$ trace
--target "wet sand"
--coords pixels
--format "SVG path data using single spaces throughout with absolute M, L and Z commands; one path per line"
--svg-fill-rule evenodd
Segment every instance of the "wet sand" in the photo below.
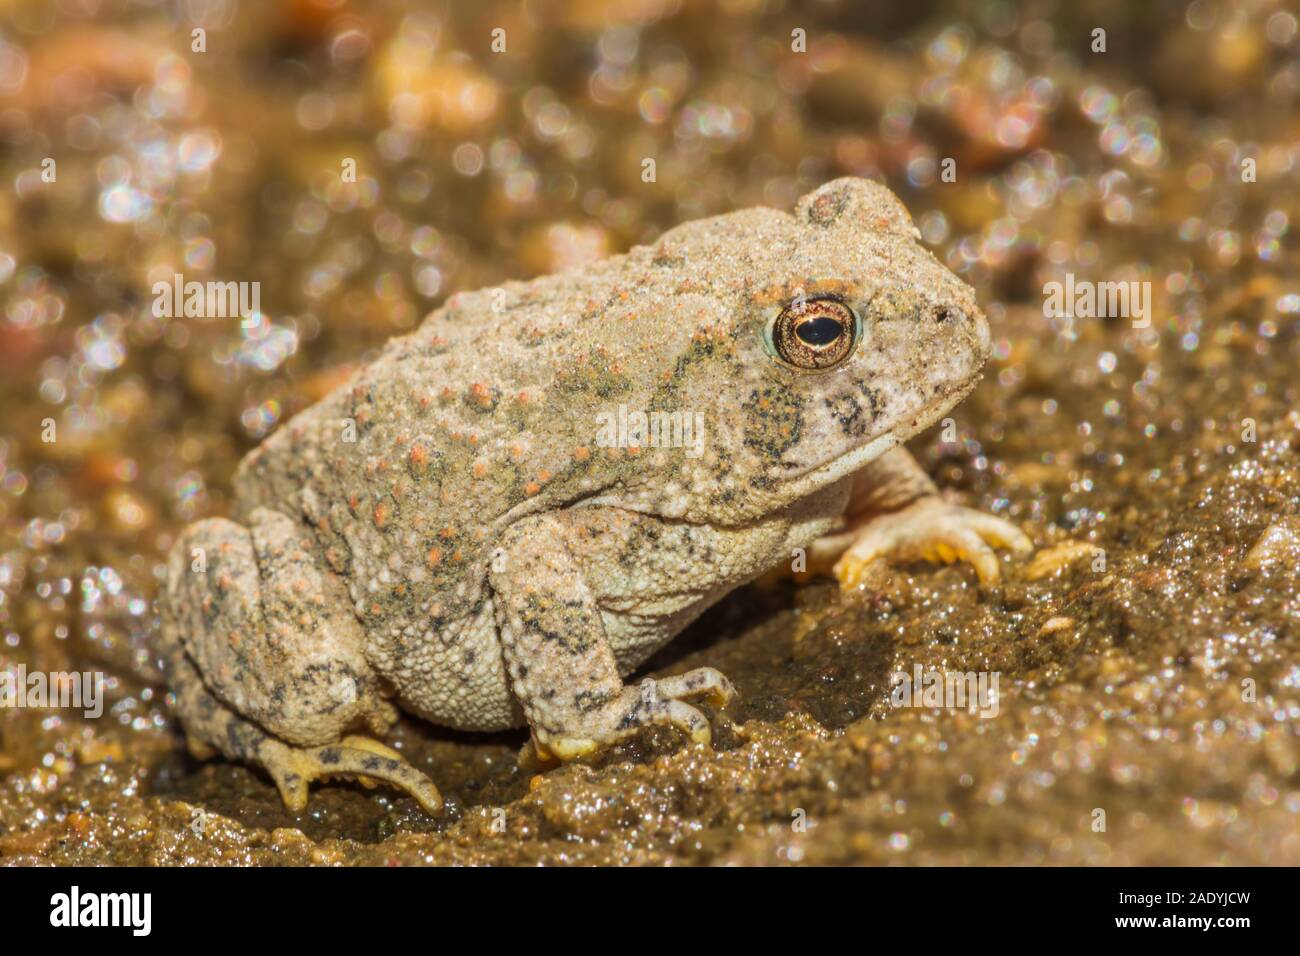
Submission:
M 537 25 L 506 4 L 402 19 L 376 6 L 272 3 L 212 32 L 208 54 L 188 52 L 188 32 L 144 13 L 89 22 L 28 13 L 16 16 L 0 61 L 1 115 L 0 274 L 0 665 L 106 674 L 104 717 L 64 709 L 0 708 L 0 862 L 11 864 L 684 864 L 1285 864 L 1300 862 L 1297 718 L 1300 714 L 1300 255 L 1292 231 L 1300 211 L 1299 43 L 1294 15 L 1253 5 L 1105 5 L 1108 53 L 1090 53 L 1087 15 L 965 22 L 964 3 L 761 15 L 751 3 L 728 4 L 728 31 L 707 28 L 719 12 L 702 4 L 639 22 L 656 5 L 575 3 Z M 231 470 L 244 451 L 455 291 L 542 273 L 649 240 L 678 221 L 760 203 L 783 206 L 824 180 L 849 173 L 880 178 L 902 195 L 936 254 L 976 287 L 992 323 L 996 353 L 978 390 L 952 414 L 955 443 L 934 429 L 909 447 L 956 500 L 1010 518 L 1035 540 L 1033 558 L 1003 562 L 1003 582 L 983 589 L 968 566 L 899 565 L 868 589 L 845 595 L 828 579 L 757 584 L 732 594 L 650 663 L 649 675 L 715 665 L 734 680 L 741 698 L 716 718 L 712 753 L 657 730 L 591 761 L 534 775 L 515 763 L 526 734 L 461 735 L 405 718 L 391 742 L 437 782 L 449 805 L 437 820 L 397 793 L 340 782 L 316 786 L 306 814 L 288 814 L 266 776 L 225 761 L 195 762 L 170 716 L 152 645 L 156 583 L 165 552 L 186 522 L 227 509 Z M 161 319 L 150 310 L 151 277 L 174 266 L 198 279 L 261 281 L 262 321 Z M 891 675 L 917 669 L 998 674 L 997 716 L 891 704 Z M 1150 281 L 1150 319 L 1044 316 L 1045 283 Z M 509 33 L 507 54 L 491 54 L 486 35 L 500 21 Z M 358 157 L 359 183 L 341 189 L 336 170 Z M 44 156 L 58 157 L 57 182 L 39 182 Z M 790 52 L 790 30 L 803 26 L 809 53 Z M 641 182 L 643 156 L 657 157 L 657 182 Z M 944 157 L 956 158 L 957 182 L 941 181 Z M 1242 182 L 1242 159 L 1256 159 L 1256 181 Z

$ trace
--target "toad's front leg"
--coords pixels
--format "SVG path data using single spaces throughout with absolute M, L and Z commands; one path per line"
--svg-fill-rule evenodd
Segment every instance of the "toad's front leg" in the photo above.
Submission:
M 816 541 L 809 556 L 822 566 L 835 559 L 834 573 L 845 588 L 866 582 L 889 556 L 949 563 L 962 560 L 972 565 L 982 583 L 997 582 L 1001 571 L 994 547 L 1005 547 L 1022 556 L 1032 550 L 1032 543 L 1018 528 L 1003 519 L 945 501 L 929 477 L 904 448 L 897 448 L 871 463 L 856 477 L 845 520 L 846 530 Z
M 703 714 L 684 700 L 707 698 L 722 706 L 735 695 L 729 680 L 713 668 L 699 668 L 681 675 L 632 687 L 624 686 L 597 605 L 570 550 L 571 536 L 563 514 L 525 518 L 509 529 L 494 557 L 490 578 L 503 651 L 512 686 L 531 728 L 538 754 L 567 760 L 582 757 L 653 724 L 675 725 L 696 742 L 711 743 L 711 728 Z

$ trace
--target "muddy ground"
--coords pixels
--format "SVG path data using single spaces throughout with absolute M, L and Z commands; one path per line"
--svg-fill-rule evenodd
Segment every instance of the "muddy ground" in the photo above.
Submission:
M 1300 42 L 1294 10 L 1277 3 L 795 4 L 658 2 L 432 5 L 299 1 L 208 15 L 206 52 L 191 50 L 194 24 L 111 1 L 90 21 L 40 5 L 8 5 L 0 42 L 0 244 L 0 666 L 106 674 L 105 714 L 94 720 L 71 708 L 0 707 L 0 862 L 11 864 L 877 864 L 881 863 L 1292 864 L 1300 863 L 1300 708 L 1300 251 L 1290 224 L 1300 216 Z M 651 239 L 677 221 L 760 203 L 783 206 L 824 180 L 847 173 L 883 179 L 905 199 L 935 253 L 976 287 L 994 328 L 995 355 L 977 392 L 911 449 L 955 499 L 1014 520 L 1037 546 L 1029 560 L 1004 559 L 1002 583 L 981 588 L 969 566 L 898 565 L 869 588 L 845 594 L 829 579 L 763 582 L 733 593 L 650 663 L 650 675 L 712 664 L 733 678 L 741 698 L 716 718 L 712 752 L 658 730 L 591 761 L 535 775 L 515 762 L 525 733 L 472 736 L 405 719 L 390 741 L 439 784 L 449 807 L 430 819 L 408 797 L 343 781 L 315 787 L 307 813 L 291 815 L 260 771 L 188 757 L 151 646 L 161 560 L 184 523 L 225 510 L 237 458 L 455 291 L 546 272 Z M 258 323 L 153 316 L 151 280 L 173 273 L 262 282 Z M 998 674 L 997 715 L 891 704 L 891 675 L 916 669 Z M 1150 282 L 1149 316 L 1045 316 L 1045 282 L 1078 280 Z M 337 170 L 357 158 L 360 181 L 342 187 Z M 642 182 L 643 157 L 657 158 L 657 182 Z M 505 53 L 488 48 L 495 27 L 506 29 Z

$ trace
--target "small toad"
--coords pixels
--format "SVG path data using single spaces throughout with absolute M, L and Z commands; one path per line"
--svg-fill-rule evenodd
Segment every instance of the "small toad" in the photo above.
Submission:
M 874 564 L 892 553 L 970 562 L 985 582 L 1000 574 L 994 546 L 1030 551 L 1026 535 L 1002 519 L 947 503 L 902 444 L 961 401 L 977 383 L 990 349 L 989 330 L 971 290 L 924 249 L 904 205 L 880 184 L 846 177 L 823 185 L 788 212 L 753 208 L 679 226 L 649 245 L 566 273 L 455 296 L 346 384 L 284 425 L 245 458 L 237 471 L 233 514 L 191 524 L 174 545 L 161 604 L 163 647 L 180 717 L 196 754 L 220 753 L 266 769 L 291 809 L 305 808 L 309 781 L 339 774 L 384 781 L 411 794 L 431 813 L 442 805 L 434 784 L 380 740 L 402 710 L 443 726 L 484 732 L 528 725 L 536 756 L 564 761 L 582 757 L 652 724 L 672 725 L 700 744 L 710 742 L 710 724 L 696 703 L 723 705 L 735 694 L 728 679 L 711 667 L 629 687 L 623 679 L 726 593 L 801 554 L 855 587 Z

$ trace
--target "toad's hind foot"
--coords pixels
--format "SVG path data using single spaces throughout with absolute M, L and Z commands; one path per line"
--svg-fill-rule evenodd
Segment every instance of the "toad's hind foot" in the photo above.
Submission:
M 368 737 L 346 735 L 338 743 L 315 746 L 291 745 L 242 717 L 214 696 L 203 683 L 193 665 L 186 656 L 172 626 L 163 627 L 162 649 L 174 690 L 176 710 L 185 723 L 190 752 L 197 759 L 207 759 L 219 752 L 230 758 L 264 768 L 274 780 L 288 809 L 299 813 L 307 806 L 309 782 L 333 776 L 353 776 L 365 782 L 382 781 L 410 794 L 431 814 L 438 813 L 443 802 L 435 786 L 396 752 Z
M 925 496 L 896 512 L 876 516 L 865 525 L 834 566 L 834 573 L 845 588 L 865 583 L 888 556 L 950 563 L 961 560 L 972 565 L 982 584 L 996 582 L 1000 576 L 1000 565 L 993 547 L 1006 547 L 1021 556 L 1032 551 L 1032 542 L 1009 521 L 971 509 L 951 504 L 936 496 Z
M 287 807 L 294 812 L 304 811 L 308 800 L 308 785 L 311 781 L 341 776 L 358 778 L 367 785 L 382 781 L 408 793 L 430 814 L 438 814 L 442 807 L 442 798 L 433 783 L 395 751 L 369 738 L 349 735 L 338 744 L 307 748 L 294 747 L 272 739 L 265 741 L 259 749 L 259 760 L 274 780 Z

